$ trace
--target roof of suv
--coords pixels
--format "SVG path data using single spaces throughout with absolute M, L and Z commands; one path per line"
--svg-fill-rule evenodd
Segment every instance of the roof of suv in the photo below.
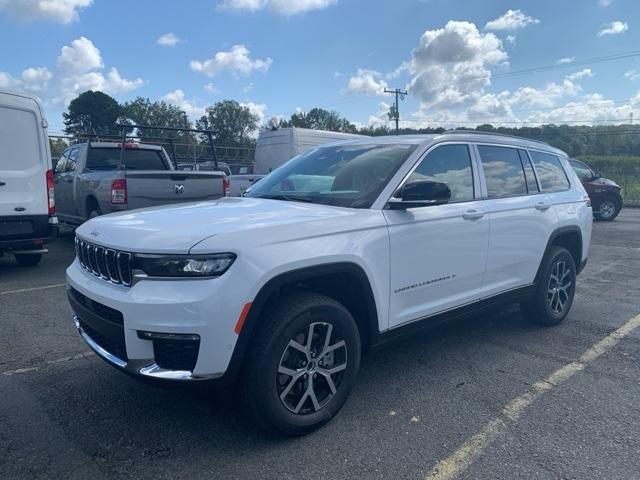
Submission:
M 540 141 L 514 136 L 489 132 L 467 131 L 454 131 L 438 134 L 390 135 L 391 136 L 368 137 L 338 142 L 341 144 L 362 145 L 370 144 L 373 142 L 381 144 L 426 144 L 439 143 L 449 141 L 456 141 L 486 143 L 492 143 L 513 146 L 522 148 L 546 151 L 552 153 L 567 156 L 566 153 L 546 143 Z

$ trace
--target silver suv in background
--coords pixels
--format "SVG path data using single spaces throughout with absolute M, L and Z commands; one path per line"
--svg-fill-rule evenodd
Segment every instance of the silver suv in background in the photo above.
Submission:
M 74 145 L 65 150 L 56 166 L 54 180 L 59 218 L 61 222 L 78 225 L 90 218 L 111 212 L 183 202 L 217 199 L 226 195 L 229 188 L 228 179 L 224 172 L 184 171 L 175 170 L 173 165 L 164 149 L 157 145 L 129 142 L 124 143 L 108 142 L 88 142 Z

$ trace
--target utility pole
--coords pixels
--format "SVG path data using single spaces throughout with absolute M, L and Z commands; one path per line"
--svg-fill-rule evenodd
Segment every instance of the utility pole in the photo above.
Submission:
M 391 106 L 388 116 L 390 121 L 395 119 L 396 131 L 396 135 L 399 135 L 399 99 L 404 101 L 404 97 L 409 94 L 408 93 L 397 88 L 393 90 L 390 90 L 385 88 L 383 93 L 391 93 L 395 94 L 395 104 Z

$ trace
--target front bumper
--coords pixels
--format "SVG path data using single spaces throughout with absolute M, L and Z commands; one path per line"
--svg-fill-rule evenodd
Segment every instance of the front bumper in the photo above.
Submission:
M 110 364 L 128 373 L 138 377 L 171 381 L 195 381 L 217 379 L 224 375 L 229 365 L 237 338 L 233 328 L 242 304 L 235 305 L 239 298 L 228 293 L 227 283 L 232 276 L 204 280 L 141 280 L 130 288 L 113 284 L 84 270 L 76 260 L 67 270 L 67 278 L 69 302 L 74 312 L 74 322 L 79 333 L 93 351 Z M 190 344 L 188 350 L 176 351 L 176 345 L 161 344 L 144 336 L 149 331 L 176 337 L 198 337 L 195 356 L 189 368 L 183 368 L 185 356 L 193 355 L 194 343 Z M 178 361 L 167 360 L 166 351 L 179 356 Z

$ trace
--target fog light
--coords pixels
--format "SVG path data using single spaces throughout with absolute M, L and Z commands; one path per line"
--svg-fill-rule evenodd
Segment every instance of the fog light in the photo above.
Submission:
M 168 341 L 181 341 L 196 342 L 200 340 L 200 336 L 196 334 L 187 334 L 167 333 L 163 333 L 144 331 L 138 331 L 138 337 L 145 340 Z

